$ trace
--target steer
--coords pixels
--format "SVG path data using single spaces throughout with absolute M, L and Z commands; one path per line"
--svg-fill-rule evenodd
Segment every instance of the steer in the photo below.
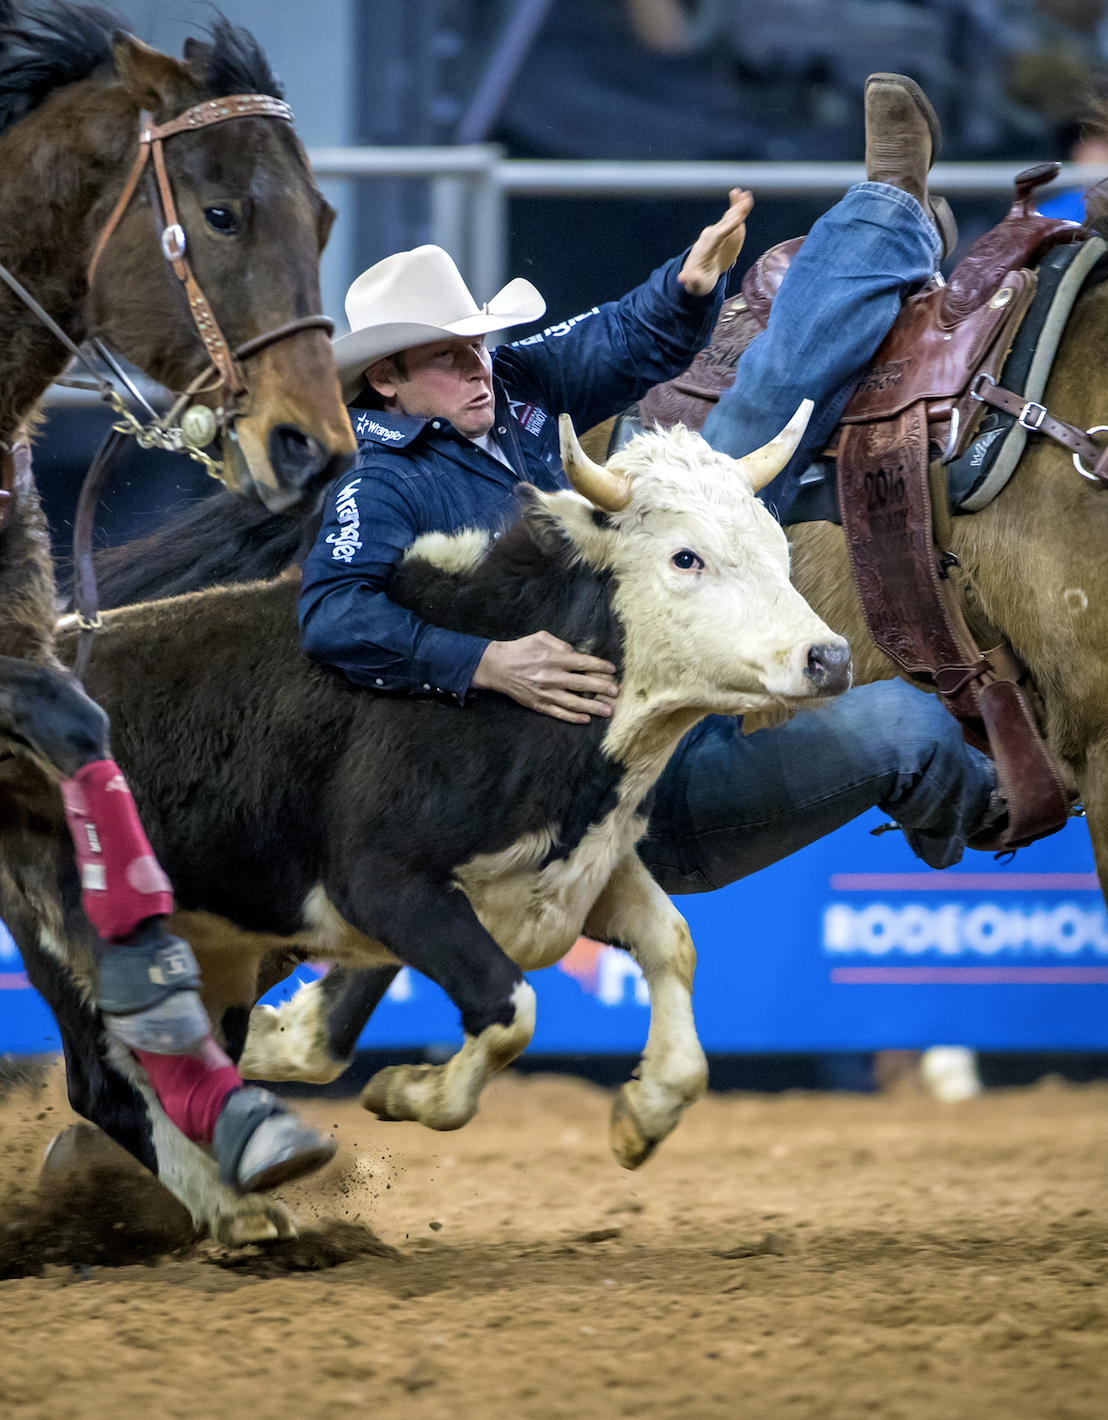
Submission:
M 437 696 L 395 698 L 358 689 L 302 657 L 295 634 L 296 578 L 215 589 L 107 613 L 88 677 L 89 690 L 111 713 L 116 751 L 177 895 L 176 925 L 196 947 L 214 1028 L 232 1055 L 240 1055 L 263 961 L 274 953 L 356 967 L 408 964 L 442 985 L 460 1010 L 466 1041 L 446 1065 L 386 1067 L 369 1082 L 362 1100 L 382 1118 L 416 1120 L 436 1129 L 457 1129 L 474 1114 L 485 1081 L 524 1050 L 533 1032 L 535 997 L 522 972 L 555 963 L 582 933 L 632 953 L 651 988 L 651 1027 L 640 1070 L 615 1099 L 610 1139 L 619 1162 L 639 1165 L 706 1087 L 706 1065 L 690 1010 L 695 954 L 685 922 L 642 865 L 633 846 L 646 829 L 650 790 L 678 741 L 702 715 L 801 706 L 847 689 L 850 652 L 790 586 L 787 541 L 753 493 L 787 462 L 811 411 L 807 404 L 776 441 L 736 462 L 683 429 L 639 436 L 605 468 L 588 461 L 563 415 L 563 460 L 573 489 L 547 494 L 524 488 L 521 519 L 499 538 L 475 531 L 419 539 L 399 569 L 389 595 L 433 624 L 504 640 L 543 630 L 617 665 L 623 690 L 611 718 L 578 725 L 549 720 L 489 691 L 463 707 Z M 74 956 L 73 917 L 16 890 L 17 875 L 4 874 L 4 905 L 35 982 L 58 995 L 58 933 Z M 161 1171 L 167 1129 L 140 1069 L 116 1052 L 106 1069 L 126 1075 L 154 1123 L 152 1152 Z M 106 1118 L 78 1090 L 75 1104 L 131 1149 L 141 1132 L 114 1092 Z M 211 1227 L 212 1182 L 193 1188 L 177 1141 L 170 1187 Z M 71 1049 L 86 1054 L 94 1032 L 73 1033 L 73 999 L 54 1001 Z M 77 1072 L 88 1079 L 105 1065 L 80 1059 Z

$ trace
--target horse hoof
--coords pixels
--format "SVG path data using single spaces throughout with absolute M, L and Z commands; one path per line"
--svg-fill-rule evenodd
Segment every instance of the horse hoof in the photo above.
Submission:
M 299 1236 L 296 1220 L 290 1211 L 275 1200 L 267 1200 L 263 1203 L 259 1200 L 260 1206 L 225 1216 L 219 1219 L 213 1230 L 213 1240 L 225 1246 L 233 1247 L 294 1239 Z
M 642 1132 L 625 1095 L 625 1085 L 613 1100 L 609 1129 L 610 1146 L 618 1165 L 629 1170 L 638 1169 L 651 1155 L 657 1146 L 658 1139 L 647 1139 Z

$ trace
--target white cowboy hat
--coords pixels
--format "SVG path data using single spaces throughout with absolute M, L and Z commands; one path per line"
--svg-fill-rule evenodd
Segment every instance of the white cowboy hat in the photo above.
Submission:
M 350 286 L 344 304 L 351 331 L 333 342 L 334 356 L 346 400 L 357 394 L 363 370 L 382 357 L 447 336 L 475 336 L 534 321 L 545 313 L 546 303 L 535 287 L 523 278 L 513 279 L 482 308 L 477 305 L 448 252 L 436 246 L 426 245 L 388 257 L 362 273 Z

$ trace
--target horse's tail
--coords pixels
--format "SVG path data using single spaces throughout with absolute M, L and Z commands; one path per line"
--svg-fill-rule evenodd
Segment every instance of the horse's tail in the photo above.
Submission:
M 320 527 L 320 514 L 306 518 L 271 512 L 230 492 L 222 492 L 175 510 L 154 532 L 120 546 L 98 552 L 94 557 L 101 607 L 105 609 L 202 590 L 210 586 L 273 578 L 308 552 Z

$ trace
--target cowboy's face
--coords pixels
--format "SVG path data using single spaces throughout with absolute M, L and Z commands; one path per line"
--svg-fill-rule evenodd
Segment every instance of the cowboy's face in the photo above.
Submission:
M 367 380 L 387 402 L 404 414 L 448 420 L 460 433 L 469 438 L 480 437 L 488 432 L 494 421 L 494 400 L 490 356 L 481 337 L 453 337 L 410 348 L 404 352 L 403 368 L 398 368 L 393 356 L 380 360 L 366 371 Z

